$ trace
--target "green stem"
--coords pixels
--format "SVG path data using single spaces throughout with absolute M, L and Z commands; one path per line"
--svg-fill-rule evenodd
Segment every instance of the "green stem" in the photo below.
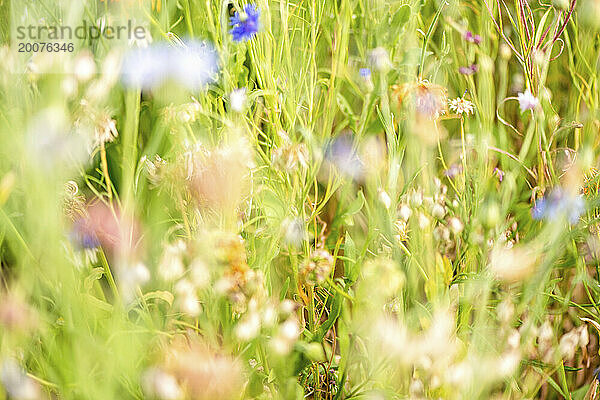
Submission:
M 465 141 L 464 126 L 464 119 L 461 115 L 460 123 L 461 135 L 462 154 L 463 176 L 464 177 L 465 189 L 466 191 L 467 181 L 467 158 Z
M 308 304 L 309 312 L 309 329 L 313 334 L 316 330 L 316 317 L 314 303 L 314 290 L 312 286 L 308 285 L 308 289 L 307 289 L 309 300 Z
M 103 249 L 99 249 L 99 254 L 100 260 L 103 267 L 106 278 L 116 300 L 120 299 L 118 289 L 109 265 L 105 254 Z
M 342 290 L 330 277 L 327 277 L 327 283 L 337 292 L 352 302 L 354 302 L 354 298 L 347 293 Z
M 125 126 L 122 134 L 123 146 L 123 168 L 122 177 L 123 193 L 121 197 L 126 205 L 133 195 L 133 187 L 135 171 L 135 167 L 137 162 L 137 141 L 139 121 L 140 103 L 140 99 L 141 91 L 138 89 L 126 92 L 126 113 Z
M 22 246 L 26 253 L 33 259 L 35 259 L 35 258 L 29 247 L 20 233 L 15 226 L 10 218 L 6 214 L 3 209 L 0 208 L 0 214 L 3 218 L 4 219 L 6 224 L 10 227 L 18 241 Z
M 442 1 L 436 13 L 432 22 L 429 27 L 424 40 L 422 49 L 420 59 L 418 70 L 418 77 L 421 78 L 423 73 L 425 56 L 426 52 L 427 45 L 431 36 L 432 35 L 440 15 L 442 11 L 446 4 L 446 0 L 442 0 Z

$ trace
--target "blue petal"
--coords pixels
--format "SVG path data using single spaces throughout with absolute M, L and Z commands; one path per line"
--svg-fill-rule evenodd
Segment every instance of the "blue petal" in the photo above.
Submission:
M 543 198 L 536 201 L 535 205 L 532 209 L 532 218 L 535 220 L 540 220 L 545 217 L 546 211 L 546 202 L 545 198 Z
M 247 4 L 244 8 L 245 18 L 242 20 L 240 13 L 236 12 L 230 19 L 230 23 L 232 27 L 230 32 L 234 41 L 246 41 L 252 39 L 257 34 L 260 29 L 260 23 L 259 19 L 261 10 L 252 4 Z

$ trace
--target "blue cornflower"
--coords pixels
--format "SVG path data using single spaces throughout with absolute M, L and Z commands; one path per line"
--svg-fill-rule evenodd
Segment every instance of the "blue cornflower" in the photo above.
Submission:
M 71 238 L 80 248 L 85 249 L 93 249 L 99 247 L 101 244 L 95 232 L 88 222 L 85 218 L 81 218 L 76 220 L 73 226 L 71 233 Z
M 532 218 L 536 220 L 555 220 L 563 215 L 571 225 L 576 224 L 585 210 L 585 204 L 583 198 L 580 196 L 570 194 L 559 188 L 553 190 L 543 198 L 537 200 L 531 212 L 532 214 Z
M 366 80 L 370 79 L 371 75 L 371 70 L 368 68 L 361 68 L 359 71 L 360 76 L 364 79 Z
M 544 198 L 540 198 L 542 199 L 537 200 L 534 206 L 531 211 L 532 215 L 533 220 L 540 220 L 544 218 L 547 206 L 546 199 Z
M 329 143 L 325 149 L 325 160 L 335 166 L 343 174 L 353 179 L 360 179 L 364 171 L 364 165 L 362 161 L 359 157 L 354 147 L 354 142 L 350 134 L 342 134 Z
M 237 10 L 230 20 L 232 28 L 230 32 L 233 36 L 233 40 L 238 42 L 250 40 L 257 34 L 260 28 L 260 24 L 259 20 L 260 16 L 260 9 L 251 3 L 244 6 L 244 12 L 240 14 Z
M 157 88 L 169 81 L 178 83 L 184 87 L 193 90 L 199 90 L 207 84 L 214 81 L 219 70 L 217 53 L 210 43 L 197 41 L 187 41 L 178 46 L 165 43 L 159 43 L 143 48 L 133 50 L 126 54 L 123 62 L 121 74 L 125 85 L 149 90 Z

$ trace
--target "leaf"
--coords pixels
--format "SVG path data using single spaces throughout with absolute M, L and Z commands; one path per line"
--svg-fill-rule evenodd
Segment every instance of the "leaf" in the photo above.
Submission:
M 313 336 L 312 339 L 313 342 L 321 342 L 329 330 L 333 325 L 341 313 L 344 297 L 340 293 L 336 293 L 334 297 L 333 301 L 329 315 L 327 319 L 318 329 Z
M 399 27 L 403 27 L 408 21 L 410 17 L 411 13 L 411 8 L 409 5 L 405 4 L 398 9 L 392 17 L 390 21 L 390 26 L 395 27 L 393 28 Z
M 543 16 L 540 20 L 537 31 L 536 32 L 535 40 L 532 42 L 532 46 L 536 46 L 539 42 L 544 31 L 544 27 L 547 17 L 548 19 L 549 14 L 553 9 L 554 8 L 550 7 Z
M 112 305 L 93 296 L 89 294 L 84 294 L 84 295 L 88 300 L 88 301 L 99 309 L 104 311 L 111 312 L 113 311 L 113 307 Z
M 174 298 L 173 294 L 167 291 L 154 291 L 144 294 L 141 298 L 146 301 L 153 300 L 162 300 L 166 302 L 171 307 L 174 300 Z
M 358 255 L 355 243 L 347 231 L 344 244 L 345 263 L 345 268 L 347 281 L 347 285 L 350 286 L 355 283 L 358 278 L 359 274 L 359 267 L 356 259 Z
M 557 370 L 558 375 L 561 376 L 561 382 L 565 390 L 549 375 L 545 372 L 543 368 L 532 364 L 534 369 L 541 375 L 545 378 L 545 379 L 554 389 L 558 393 L 566 399 L 571 399 L 566 381 L 565 370 L 562 361 L 560 366 Z
M 295 349 L 299 351 L 305 355 L 311 362 L 325 361 L 326 358 L 321 343 L 314 342 L 308 343 L 300 341 L 295 344 Z
M 262 196 L 262 203 L 264 212 L 267 219 L 279 220 L 283 220 L 286 216 L 286 206 L 283 200 L 283 196 L 268 189 L 266 189 L 261 192 Z
M 283 301 L 285 298 L 287 294 L 288 288 L 289 290 L 290 281 L 290 277 L 288 276 L 282 287 L 281 291 L 280 292 L 280 301 Z
M 354 113 L 350 104 L 344 96 L 340 93 L 338 93 L 336 97 L 336 100 L 341 112 L 350 117 L 355 118 L 355 117 Z
M 441 256 L 440 254 L 436 254 L 436 265 L 438 272 L 440 272 L 444 279 L 444 285 L 449 286 L 452 280 L 453 276 L 453 269 L 451 261 L 445 256 Z
M 97 267 L 92 269 L 89 275 L 85 278 L 84 283 L 84 287 L 87 291 L 91 290 L 92 286 L 93 286 L 94 282 L 101 279 L 104 273 L 104 268 L 100 267 Z
M 0 206 L 2 206 L 8 199 L 14 187 L 16 181 L 15 174 L 9 171 L 0 181 Z
M 354 199 L 345 213 L 341 217 L 341 221 L 349 226 L 353 226 L 353 221 L 352 216 L 358 213 L 363 207 L 366 201 L 361 189 L 358 193 L 356 199 Z
M 246 389 L 246 393 L 248 397 L 252 398 L 257 397 L 263 393 L 264 389 L 264 382 L 266 378 L 265 374 L 260 372 L 255 369 L 250 375 Z
M 346 215 L 344 216 L 351 216 L 357 213 L 361 210 L 364 205 L 366 201 L 361 189 L 357 194 L 357 196 L 355 200 L 353 200 L 348 209 L 344 214 Z
M 373 118 L 372 120 L 367 126 L 365 130 L 366 134 L 371 134 L 376 135 L 382 132 L 384 132 L 384 128 L 385 129 L 383 124 L 379 118 Z
M 561 364 L 559 369 L 558 367 L 558 371 L 561 385 L 563 389 L 564 393 L 568 394 L 568 396 L 562 395 L 566 398 L 571 399 L 570 392 L 567 381 L 566 380 L 566 376 L 563 362 L 561 360 Z
M 408 22 L 411 15 L 411 7 L 408 5 L 403 5 L 395 12 L 388 19 L 388 25 L 384 32 L 384 37 L 393 41 L 397 41 L 404 30 Z
M 267 383 L 271 383 L 275 381 L 276 377 L 275 374 L 274 369 L 271 369 L 267 378 Z
M 552 377 L 548 376 L 546 378 L 548 382 L 559 394 L 563 396 L 563 398 L 567 398 L 567 397 L 558 384 Z

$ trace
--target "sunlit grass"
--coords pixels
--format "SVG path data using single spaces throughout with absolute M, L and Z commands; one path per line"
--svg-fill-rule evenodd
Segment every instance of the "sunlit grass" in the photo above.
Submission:
M 302 399 L 490 398 L 597 399 L 600 316 L 599 253 L 600 3 L 596 0 L 537 2 L 369 0 L 236 1 L 43 1 L 1 3 L 0 130 L 0 399 Z M 19 53 L 13 29 L 20 24 L 83 24 L 90 26 L 140 25 L 151 37 L 133 40 L 71 40 L 76 51 Z

